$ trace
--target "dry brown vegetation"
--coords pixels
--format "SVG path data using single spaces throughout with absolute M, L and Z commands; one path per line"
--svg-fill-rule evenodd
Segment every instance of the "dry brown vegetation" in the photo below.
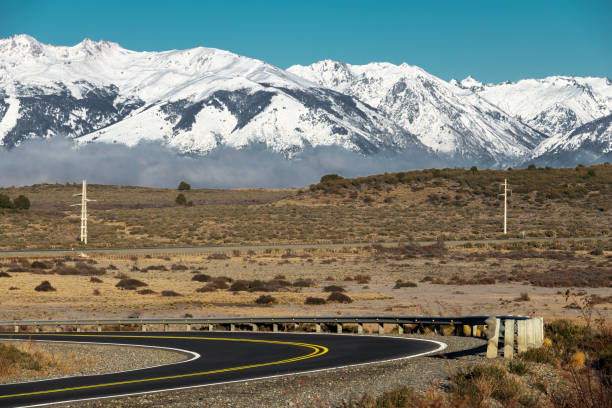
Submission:
M 10 381 L 16 377 L 47 375 L 66 374 L 95 365 L 95 358 L 90 356 L 78 355 L 71 352 L 67 352 L 55 354 L 50 353 L 38 347 L 35 341 L 9 341 L 5 342 L 0 342 L 0 382 Z
M 500 237 L 501 219 L 499 185 L 507 177 L 513 189 L 510 205 L 509 231 L 511 237 L 519 237 L 522 231 L 533 237 L 587 237 L 610 236 L 612 221 L 612 165 L 606 164 L 573 169 L 487 170 L 473 172 L 460 169 L 427 170 L 388 174 L 356 179 L 336 179 L 314 185 L 307 189 L 266 190 L 262 189 L 226 190 L 192 189 L 185 193 L 194 206 L 177 206 L 174 202 L 177 190 L 138 187 L 89 185 L 89 195 L 99 201 L 90 204 L 90 247 L 125 246 L 256 244 L 264 243 L 371 242 L 449 239 Z M 32 207 L 27 211 L 0 210 L 0 248 L 78 247 L 79 216 L 71 206 L 81 186 L 72 184 L 42 184 L 20 188 L 1 188 L 0 193 L 11 195 L 25 194 L 32 200 Z M 212 260 L 228 254 L 212 254 Z
M 232 250 L 211 259 L 208 254 L 165 257 L 140 256 L 126 259 L 106 258 L 101 254 L 94 259 L 67 258 L 36 260 L 46 266 L 44 270 L 27 258 L 0 263 L 0 272 L 10 276 L 0 278 L 0 319 L 124 317 L 136 312 L 143 317 L 165 316 L 178 318 L 188 312 L 192 316 L 330 314 L 361 314 L 448 315 L 493 313 L 502 314 L 541 315 L 547 318 L 577 318 L 580 309 L 571 296 L 575 294 L 581 300 L 590 299 L 600 313 L 612 316 L 612 242 L 585 241 L 518 243 L 448 246 L 442 243 L 421 245 L 413 243 L 399 245 L 331 248 L 269 249 L 239 253 Z M 272 307 L 263 308 L 255 300 L 265 293 L 276 299 Z M 335 297 L 325 302 L 329 294 L 343 292 L 352 302 Z M 43 286 L 50 291 L 37 292 L 35 288 L 41 283 L 41 273 L 48 283 Z M 595 247 L 603 249 L 601 255 L 590 254 Z

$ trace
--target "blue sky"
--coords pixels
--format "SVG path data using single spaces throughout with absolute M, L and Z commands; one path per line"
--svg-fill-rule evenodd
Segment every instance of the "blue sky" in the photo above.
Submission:
M 52 1 L 0 0 L 0 38 L 26 32 L 47 44 L 74 45 L 85 37 L 115 41 L 127 48 L 137 50 L 161 50 L 205 46 L 226 49 L 246 56 L 261 59 L 284 68 L 294 64 L 307 64 L 327 58 L 358 64 L 374 61 L 404 62 L 420 66 L 443 79 L 462 78 L 470 74 L 482 81 L 491 82 L 552 75 L 584 75 L 612 77 L 612 1 L 519 0 L 453 1 L 317 1 L 257 1 L 156 1 L 132 1 L 124 0 L 84 1 L 58 0 Z

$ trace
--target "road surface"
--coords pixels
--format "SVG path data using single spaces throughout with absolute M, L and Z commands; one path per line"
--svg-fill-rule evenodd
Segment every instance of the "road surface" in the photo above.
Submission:
M 442 343 L 426 340 L 394 337 L 354 335 L 230 332 L 132 333 L 116 332 L 115 333 L 33 334 L 1 333 L 0 338 L 106 343 L 152 346 L 180 350 L 188 356 L 185 361 L 168 365 L 103 375 L 75 377 L 13 384 L 0 385 L 0 407 L 22 407 L 43 405 L 53 403 L 139 394 L 285 375 L 395 359 L 413 357 L 442 350 L 447 346 Z

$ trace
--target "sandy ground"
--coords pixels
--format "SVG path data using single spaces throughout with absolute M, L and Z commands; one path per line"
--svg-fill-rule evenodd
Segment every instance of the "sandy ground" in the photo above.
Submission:
M 584 312 L 571 304 L 581 304 L 593 294 L 603 298 L 612 296 L 612 288 L 540 287 L 524 282 L 466 285 L 435 284 L 421 281 L 426 276 L 448 280 L 455 275 L 468 278 L 485 274 L 513 274 L 517 270 L 544 270 L 561 267 L 585 267 L 594 263 L 610 265 L 612 256 L 605 253 L 596 258 L 582 253 L 574 259 L 559 260 L 544 258 L 474 260 L 466 256 L 471 249 L 453 249 L 438 258 L 418 257 L 413 259 L 375 258 L 368 250 L 356 248 L 300 251 L 288 255 L 278 250 L 267 253 L 228 253 L 229 259 L 214 260 L 204 256 L 119 259 L 96 258 L 93 267 L 106 269 L 106 274 L 98 276 L 103 283 L 91 283 L 90 276 L 52 275 L 49 270 L 30 272 L 11 272 L 11 264 L 5 261 L 0 271 L 8 271 L 9 277 L 0 277 L 0 320 L 75 318 L 134 317 L 204 317 L 282 315 L 349 315 L 353 314 L 438 315 L 509 314 L 542 316 L 546 319 L 577 318 Z M 276 304 L 265 306 L 254 303 L 263 292 L 232 292 L 225 290 L 197 294 L 196 289 L 207 284 L 191 280 L 195 273 L 204 273 L 213 277 L 226 276 L 236 280 L 269 280 L 276 277 L 291 282 L 301 279 L 312 279 L 314 286 L 303 288 L 289 286 L 270 293 L 276 300 Z M 323 288 L 328 285 L 343 286 L 353 303 L 330 303 L 314 306 L 303 304 L 307 297 L 328 298 Z M 142 295 L 133 290 L 123 290 L 116 287 L 120 274 L 145 282 L 155 294 Z M 594 306 L 595 313 L 607 318 L 612 317 L 612 303 L 605 302 Z M 33 289 L 46 279 L 57 291 L 39 293 Z M 346 278 L 366 274 L 372 278 L 368 283 L 360 283 Z M 397 280 L 414 282 L 418 286 L 393 289 Z M 168 270 L 133 271 L 134 266 L 140 269 L 162 265 Z M 171 290 L 183 295 L 175 297 L 161 296 L 163 290 Z M 187 270 L 172 270 L 172 265 L 184 265 Z M 112 263 L 117 269 L 108 269 Z M 569 288 L 570 296 L 565 295 Z

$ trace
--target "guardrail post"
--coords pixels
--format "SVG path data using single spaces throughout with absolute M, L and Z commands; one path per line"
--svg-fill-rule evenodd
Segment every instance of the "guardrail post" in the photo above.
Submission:
M 512 319 L 506 319 L 504 322 L 504 359 L 512 359 L 514 352 L 514 339 L 515 321 Z
M 39 325 L 35 323 L 35 332 L 39 332 L 40 330 Z
M 273 332 L 278 332 L 278 325 L 277 323 L 273 323 Z
M 235 331 L 235 325 L 236 324 L 232 323 L 230 325 L 230 331 L 233 331 L 231 332 Z
M 191 331 L 191 324 L 186 324 L 186 331 Z
M 14 332 L 17 333 L 19 332 L 19 327 L 20 326 L 16 325 L 14 327 Z
M 519 354 L 524 353 L 527 349 L 527 320 L 517 320 L 517 350 Z
M 322 329 L 321 328 L 321 324 L 319 323 L 315 323 L 315 332 L 317 333 L 321 333 Z
M 358 328 L 357 326 L 358 334 L 363 334 L 364 330 L 363 323 L 358 323 Z
M 471 336 L 474 337 L 480 337 L 478 327 L 477 325 L 473 325 L 471 329 Z
M 382 323 L 378 323 L 378 333 L 379 335 L 383 335 L 384 333 L 384 324 Z
M 541 317 L 536 317 L 536 347 L 540 347 L 543 345 L 544 335 L 544 331 L 543 318 Z
M 76 330 L 77 332 L 81 332 L 81 325 L 79 324 L 76 325 Z
M 342 323 L 337 323 L 337 333 L 341 334 L 343 329 Z
M 142 332 L 146 332 L 147 330 L 147 326 L 144 322 L 141 326 L 141 330 Z
M 168 332 L 169 330 L 169 325 L 168 323 L 164 323 L 164 332 Z
M 57 332 L 61 332 L 61 327 L 60 325 L 56 325 L 56 327 L 55 331 Z
M 403 335 L 404 333 L 404 325 L 402 323 L 398 323 L 397 325 L 398 333 L 399 335 Z
M 208 324 L 208 331 L 210 332 L 214 330 L 214 325 L 212 324 Z
M 252 331 L 257 332 L 258 330 L 258 325 L 254 323 L 251 324 L 252 330 Z
M 490 316 L 485 322 L 487 326 L 486 333 L 488 340 L 486 356 L 488 358 L 496 358 L 498 353 L 498 347 L 500 326 L 501 324 L 500 319 L 498 319 L 494 316 Z
M 527 349 L 530 349 L 535 348 L 536 343 L 535 334 L 536 325 L 535 324 L 535 319 L 531 318 L 526 321 L 527 331 L 526 329 L 527 335 Z
M 102 326 L 101 324 L 97 324 L 97 331 L 100 332 L 102 331 Z

